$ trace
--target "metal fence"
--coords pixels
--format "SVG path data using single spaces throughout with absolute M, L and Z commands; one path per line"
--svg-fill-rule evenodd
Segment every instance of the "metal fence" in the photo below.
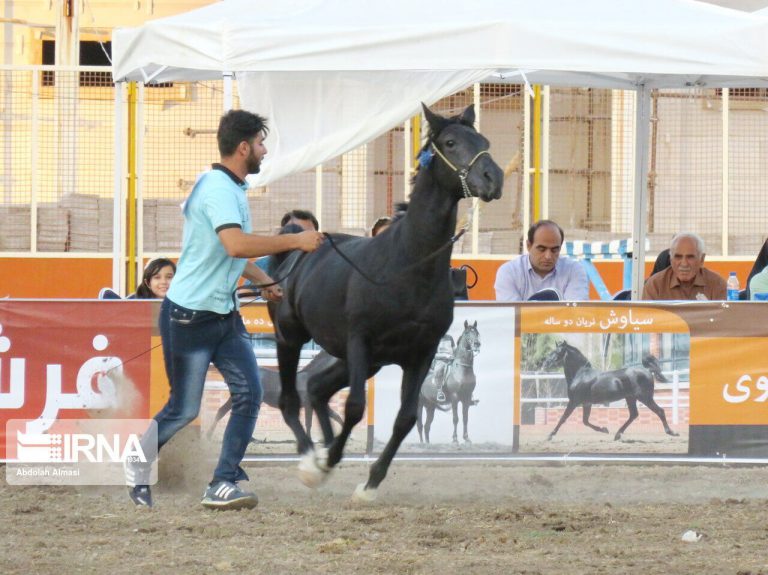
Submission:
M 182 221 L 179 205 L 193 185 L 196 175 L 217 158 L 215 131 L 220 114 L 228 102 L 225 81 L 182 83 L 116 89 L 109 74 L 99 67 L 0 66 L 0 256 L 74 255 L 99 258 L 111 255 L 115 230 L 128 239 L 120 252 L 132 251 L 139 262 L 146 257 L 179 253 Z M 522 252 L 523 229 L 536 217 L 550 217 L 562 224 L 569 239 L 600 240 L 630 237 L 633 218 L 635 100 L 633 92 L 579 88 L 536 88 L 533 99 L 524 85 L 480 84 L 444 99 L 434 107 L 440 112 L 453 113 L 474 102 L 478 106 L 479 129 L 492 141 L 492 152 L 506 173 L 503 199 L 480 207 L 475 227 L 455 248 L 457 255 L 506 257 Z M 768 95 L 760 90 L 654 90 L 649 151 L 648 233 L 652 256 L 667 245 L 673 233 L 683 230 L 698 232 L 706 239 L 709 255 L 753 257 L 767 236 L 763 225 L 768 209 L 761 192 L 768 173 Z M 256 232 L 273 234 L 283 212 L 297 207 L 317 212 L 324 230 L 365 234 L 377 217 L 391 213 L 393 202 L 406 200 L 420 124 L 413 120 L 390 130 L 370 143 L 307 172 L 295 174 L 249 194 Z M 123 214 L 121 221 L 114 220 L 115 189 Z

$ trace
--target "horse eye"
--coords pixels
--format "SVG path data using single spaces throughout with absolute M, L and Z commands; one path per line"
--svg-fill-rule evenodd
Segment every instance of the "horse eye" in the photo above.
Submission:
M 445 144 L 447 146 L 445 147 L 451 148 L 455 146 L 455 141 L 453 140 L 447 140 Z

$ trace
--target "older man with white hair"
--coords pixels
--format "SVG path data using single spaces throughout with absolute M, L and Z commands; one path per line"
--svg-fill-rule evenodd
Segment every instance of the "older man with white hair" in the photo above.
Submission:
M 696 234 L 687 232 L 675 234 L 670 246 L 671 266 L 655 274 L 648 279 L 643 290 L 643 299 L 652 300 L 726 300 L 726 281 L 717 274 L 703 267 L 705 256 L 705 249 L 703 239 Z

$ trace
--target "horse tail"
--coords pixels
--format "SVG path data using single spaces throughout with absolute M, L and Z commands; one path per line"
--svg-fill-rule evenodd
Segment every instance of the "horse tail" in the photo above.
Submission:
M 668 383 L 669 381 L 663 374 L 658 360 L 653 354 L 648 354 L 643 357 L 642 361 L 642 365 L 648 369 L 655 377 L 658 382 Z

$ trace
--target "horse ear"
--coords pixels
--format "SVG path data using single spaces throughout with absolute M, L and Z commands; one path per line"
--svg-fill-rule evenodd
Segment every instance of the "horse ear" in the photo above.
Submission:
M 473 325 L 473 329 L 474 327 L 476 330 L 477 326 L 477 321 L 476 319 Z
M 468 321 L 466 319 L 464 322 L 464 327 L 465 329 L 469 327 Z
M 470 127 L 474 127 L 476 117 L 475 113 L 474 104 L 470 104 L 462 113 L 460 117 L 460 122 Z
M 423 111 L 430 128 L 430 134 L 433 139 L 436 137 L 449 122 L 446 118 L 434 113 L 422 102 Z

